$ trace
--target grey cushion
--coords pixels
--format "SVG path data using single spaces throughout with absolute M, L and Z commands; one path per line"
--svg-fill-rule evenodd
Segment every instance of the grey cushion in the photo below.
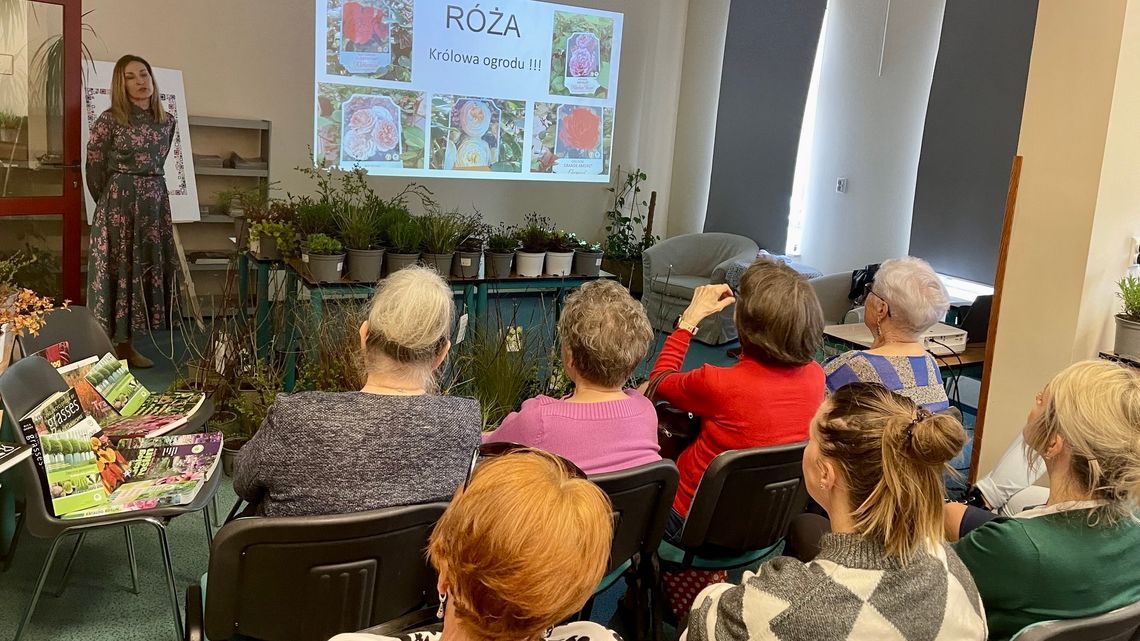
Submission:
M 658 274 L 651 284 L 651 291 L 664 294 L 668 296 L 690 300 L 694 294 L 696 288 L 703 285 L 707 285 L 711 282 L 707 276 L 700 276 L 669 274 Z

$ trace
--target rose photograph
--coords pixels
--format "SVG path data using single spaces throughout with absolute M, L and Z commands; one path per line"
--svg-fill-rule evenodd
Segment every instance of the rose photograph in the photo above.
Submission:
M 522 161 L 526 103 L 522 101 L 469 97 L 435 95 L 432 100 L 430 168 L 446 170 L 474 170 L 521 173 Z
M 550 85 L 550 93 L 556 95 L 567 95 L 606 98 L 609 92 L 611 57 L 614 32 L 614 20 L 609 17 L 559 11 L 554 11 L 554 17 Z
M 317 144 L 314 149 L 314 161 L 343 166 L 362 164 L 383 165 L 400 168 L 423 168 L 426 116 L 426 103 L 423 93 L 322 83 L 319 88 L 318 103 Z
M 575 105 L 562 105 L 547 103 L 536 103 L 534 111 L 534 129 L 531 171 L 535 173 L 558 173 L 603 174 L 608 173 L 613 129 L 613 110 L 609 108 Z
M 412 28 L 414 0 L 328 0 L 326 38 L 326 74 L 347 77 L 365 77 L 373 79 L 406 82 L 411 82 Z

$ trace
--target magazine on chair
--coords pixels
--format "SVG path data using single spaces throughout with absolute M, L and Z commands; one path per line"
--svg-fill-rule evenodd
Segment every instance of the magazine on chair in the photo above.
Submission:
M 31 456 L 32 447 L 25 445 L 21 445 L 0 441 L 0 474 L 13 467 L 23 460 Z M 4 413 L 0 410 L 0 424 L 2 424 Z

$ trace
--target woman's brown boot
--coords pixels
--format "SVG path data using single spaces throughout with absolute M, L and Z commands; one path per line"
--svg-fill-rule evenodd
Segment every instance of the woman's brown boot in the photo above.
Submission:
M 154 367 L 154 362 L 138 353 L 130 342 L 116 344 L 116 355 L 121 360 L 126 360 L 130 368 L 137 369 L 144 369 Z

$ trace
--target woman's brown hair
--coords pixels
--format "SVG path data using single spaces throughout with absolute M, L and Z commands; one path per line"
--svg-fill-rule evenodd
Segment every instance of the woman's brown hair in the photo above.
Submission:
M 111 106 L 112 114 L 117 122 L 125 125 L 130 123 L 130 116 L 132 103 L 129 97 L 124 76 L 127 65 L 133 62 L 138 62 L 144 65 L 151 80 L 152 92 L 147 109 L 156 122 L 165 122 L 167 115 L 161 103 L 160 92 L 150 64 L 143 58 L 130 54 L 122 56 L 117 62 L 112 75 L 111 92 Z
M 864 537 L 883 545 L 886 552 L 906 562 L 917 552 L 943 541 L 944 472 L 949 461 L 960 452 L 966 441 L 965 431 L 957 419 L 918 408 L 911 400 L 874 383 L 852 383 L 837 390 L 828 400 L 813 427 L 818 436 L 821 453 L 837 465 L 847 488 L 856 530 Z
M 763 362 L 779 366 L 800 366 L 812 361 L 823 340 L 824 318 L 818 299 L 812 287 L 805 278 L 782 262 L 761 258 L 748 267 L 741 278 L 736 299 L 735 319 L 744 353 Z

